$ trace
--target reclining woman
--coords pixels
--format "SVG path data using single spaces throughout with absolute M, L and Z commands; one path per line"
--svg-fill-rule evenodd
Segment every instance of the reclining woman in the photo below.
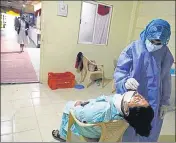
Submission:
M 124 95 L 115 94 L 111 96 L 99 96 L 99 97 L 95 99 L 91 99 L 87 101 L 70 101 L 66 104 L 62 118 L 62 121 L 59 130 L 53 130 L 52 132 L 52 136 L 57 140 L 62 141 L 60 142 L 65 142 L 67 135 L 69 116 L 70 109 L 74 111 L 73 112 L 76 118 L 80 121 L 84 123 L 90 123 L 107 122 L 113 120 L 118 120 L 125 119 L 129 124 L 131 126 L 135 129 L 136 133 L 142 136 L 148 137 L 150 135 L 151 125 L 152 120 L 154 116 L 154 111 L 144 97 L 141 96 L 138 92 L 134 91 L 129 91 L 123 94 Z M 81 135 L 88 138 L 95 139 L 99 139 L 101 135 L 101 129 L 99 128 L 87 127 L 80 127 L 76 124 L 75 124 L 71 127 L 71 131 L 78 136 Z

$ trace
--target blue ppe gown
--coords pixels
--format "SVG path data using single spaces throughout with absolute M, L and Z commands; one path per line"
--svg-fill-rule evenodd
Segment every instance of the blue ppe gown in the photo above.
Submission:
M 125 48 L 120 55 L 118 60 L 114 75 L 115 84 L 116 88 L 116 92 L 122 94 L 126 92 L 125 84 L 128 78 L 135 78 L 138 82 L 140 84 L 138 88 L 138 92 L 147 100 L 152 107 L 154 111 L 154 118 L 152 122 L 152 128 L 151 133 L 149 137 L 143 137 L 135 133 L 134 129 L 130 126 L 126 131 L 123 137 L 123 142 L 157 142 L 159 136 L 163 121 L 159 116 L 159 110 L 162 105 L 169 105 L 169 101 L 171 93 L 171 80 L 170 69 L 174 61 L 173 57 L 170 51 L 166 45 L 169 39 L 167 36 L 170 36 L 168 31 L 160 27 L 165 24 L 165 27 L 168 27 L 167 22 L 161 20 L 151 21 L 151 27 L 149 26 L 142 32 L 140 36 L 140 40 L 135 41 Z M 151 37 L 148 39 L 154 39 L 158 38 L 162 41 L 163 45 L 161 49 L 154 52 L 148 52 L 145 45 L 145 41 L 147 37 Z M 157 25 L 154 29 L 155 23 L 160 26 L 158 32 L 157 34 Z M 154 33 L 148 30 L 149 28 L 156 31 Z M 162 33 L 166 33 L 168 34 L 165 38 Z M 150 36 L 146 34 L 151 34 Z

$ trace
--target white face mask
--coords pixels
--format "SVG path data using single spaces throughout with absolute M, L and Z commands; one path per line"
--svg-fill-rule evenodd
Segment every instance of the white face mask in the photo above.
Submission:
M 136 91 L 129 91 L 125 93 L 124 98 L 123 100 L 127 102 L 131 102 L 130 101 Z
M 163 45 L 156 45 L 152 44 L 149 40 L 146 40 L 145 42 L 147 50 L 150 52 L 153 52 L 162 48 Z

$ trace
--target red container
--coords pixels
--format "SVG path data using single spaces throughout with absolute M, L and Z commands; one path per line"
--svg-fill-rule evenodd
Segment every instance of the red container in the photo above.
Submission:
M 49 72 L 48 75 L 48 85 L 52 90 L 64 88 L 73 88 L 75 85 L 75 74 L 74 76 L 71 72 L 59 73 L 55 73 Z

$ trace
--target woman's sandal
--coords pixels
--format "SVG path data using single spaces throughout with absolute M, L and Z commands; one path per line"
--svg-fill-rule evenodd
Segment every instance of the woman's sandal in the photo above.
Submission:
M 59 131 L 57 130 L 53 130 L 52 133 L 53 138 L 61 142 L 66 142 L 66 140 L 62 139 L 59 134 Z

